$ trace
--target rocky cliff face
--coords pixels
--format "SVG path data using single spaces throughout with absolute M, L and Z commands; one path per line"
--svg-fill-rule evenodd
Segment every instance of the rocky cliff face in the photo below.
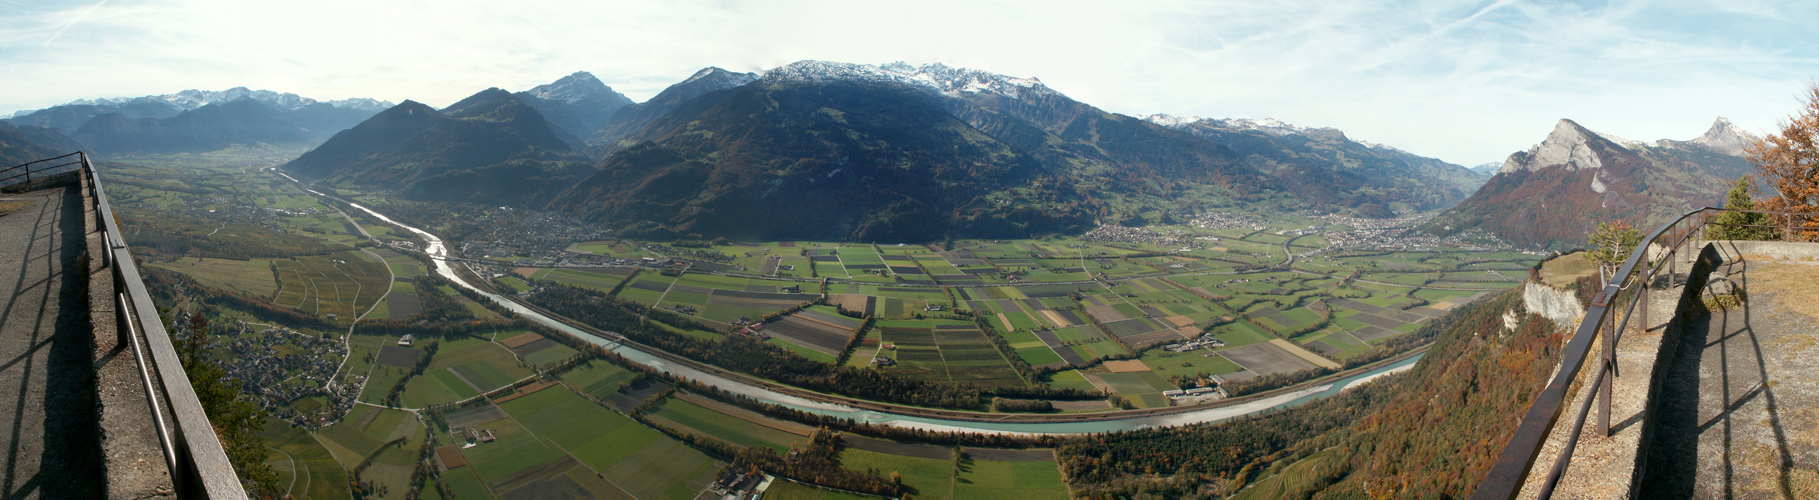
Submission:
M 1498 171 L 1499 174 L 1523 171 L 1534 171 L 1549 167 L 1556 167 L 1569 171 L 1600 168 L 1605 165 L 1594 148 L 1605 145 L 1593 143 L 1611 141 L 1582 127 L 1572 120 L 1561 119 L 1545 140 L 1526 151 L 1512 154 Z
M 1573 329 L 1587 312 L 1574 291 L 1559 289 L 1529 281 L 1523 285 L 1522 298 L 1526 311 L 1543 316 L 1553 323 L 1557 329 Z
M 1708 131 L 1699 137 L 1687 142 L 1702 146 L 1716 153 L 1734 156 L 1744 156 L 1746 147 L 1760 138 L 1737 127 L 1727 119 L 1723 117 L 1719 117 Z

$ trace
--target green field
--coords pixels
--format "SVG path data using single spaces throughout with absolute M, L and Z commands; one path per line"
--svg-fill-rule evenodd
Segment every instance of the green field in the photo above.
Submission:
M 272 271 L 270 259 L 235 260 L 197 257 L 186 257 L 166 262 L 152 261 L 145 263 L 149 267 L 155 267 L 180 272 L 196 278 L 201 284 L 212 287 L 238 291 L 257 296 L 268 297 L 278 288 Z
M 401 400 L 408 406 L 417 407 L 457 401 L 501 387 L 531 375 L 531 370 L 520 365 L 513 353 L 497 344 L 474 338 L 466 338 L 441 343 L 438 352 L 422 375 L 414 378 L 407 385 Z M 373 392 L 369 384 L 368 395 Z
M 962 462 L 954 487 L 954 498 L 983 498 L 1013 500 L 1065 499 L 1070 498 L 1068 489 L 1054 461 L 1014 462 L 971 460 Z
M 769 448 L 780 453 L 785 453 L 793 443 L 807 439 L 795 435 L 702 407 L 686 401 L 672 398 L 664 402 L 661 408 L 655 415 L 695 430 L 697 434 L 711 436 L 740 446 Z
M 265 444 L 276 451 L 267 457 L 269 463 L 282 461 L 289 470 L 280 472 L 280 483 L 285 485 L 289 494 L 297 498 L 310 498 L 317 499 L 342 498 L 346 496 L 347 475 L 343 465 L 335 460 L 334 456 L 307 432 L 274 419 L 267 419 L 264 431 L 259 435 Z
M 342 325 L 371 308 L 390 288 L 392 283 L 390 271 L 382 263 L 370 261 L 362 252 L 340 252 L 322 256 L 300 256 L 293 259 L 272 260 L 277 268 L 279 290 L 274 303 L 317 314 L 335 314 Z
M 623 382 L 627 382 L 634 376 L 631 372 L 625 369 L 603 361 L 592 361 L 563 373 L 561 377 L 564 381 L 577 390 L 595 397 L 603 397 L 619 390 L 618 385 Z
M 607 480 L 640 498 L 692 498 L 705 483 L 701 476 L 713 473 L 713 459 L 656 431 L 580 397 L 562 387 L 553 387 L 500 405 L 507 413 L 550 446 L 576 458 L 594 470 L 603 471 Z
M 889 477 L 892 472 L 900 473 L 904 484 L 915 498 L 956 498 L 954 494 L 953 461 L 911 457 L 879 453 L 849 448 L 840 453 L 841 466 L 855 470 L 876 469 L 881 476 Z
M 819 488 L 814 486 L 778 478 L 769 487 L 765 492 L 764 498 L 768 500 L 862 500 L 875 498 Z

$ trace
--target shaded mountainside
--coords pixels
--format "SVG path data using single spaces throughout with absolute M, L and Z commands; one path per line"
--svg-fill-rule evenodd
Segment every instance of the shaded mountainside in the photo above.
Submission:
M 523 205 L 564 188 L 593 172 L 590 160 L 566 142 L 542 115 L 506 91 L 494 88 L 476 94 L 439 111 L 411 100 L 379 113 L 283 166 L 284 170 L 302 178 L 318 180 L 337 185 L 395 190 L 405 198 L 427 201 L 463 201 L 490 204 Z
M 55 129 L 32 126 L 15 126 L 9 123 L 0 122 L 0 168 L 7 168 L 33 161 L 68 154 L 83 149 L 81 145 Z
M 945 113 L 937 97 L 902 86 L 863 82 L 812 84 L 779 82 L 724 90 L 693 99 L 653 122 L 642 133 L 657 138 L 612 155 L 598 173 L 549 203 L 639 235 L 674 236 L 695 234 L 764 239 L 817 238 L 864 241 L 926 241 L 952 234 L 1025 234 L 1085 230 L 1092 220 L 1066 182 L 1035 159 L 1018 152 Z M 1029 199 L 1010 204 L 1012 187 L 1028 191 Z
M 1136 197 L 1149 196 L 1172 198 L 1186 187 L 1182 184 L 1216 185 L 1243 199 L 1281 188 L 1268 177 L 1242 163 L 1236 153 L 1222 145 L 1128 116 L 1106 112 L 1057 93 L 1026 92 L 1016 96 L 990 92 L 962 93 L 944 102 L 949 112 L 996 139 L 1034 157 L 1052 169 L 1068 173 L 1084 194 L 1097 191 L 1116 196 Z M 1120 218 L 1125 215 L 1107 210 L 1099 215 Z
M 644 133 L 651 124 L 682 105 L 702 95 L 745 85 L 757 80 L 759 76 L 753 73 L 736 73 L 716 67 L 706 67 L 683 81 L 672 85 L 645 102 L 625 105 L 619 108 L 591 135 L 586 135 L 589 153 L 599 158 L 605 158 L 618 151 L 627 148 L 652 137 Z
M 883 67 L 805 61 L 774 70 L 757 82 L 697 96 L 612 144 L 621 149 L 606 160 L 601 173 L 550 203 L 549 207 L 624 226 L 630 233 L 665 236 L 695 234 L 766 239 L 815 238 L 867 241 L 929 241 L 951 236 L 1012 237 L 1085 231 L 1099 219 L 1138 224 L 1165 211 L 1203 203 L 1271 197 L 1276 187 L 1269 178 L 1242 164 L 1230 150 L 1204 139 L 1073 101 L 1034 82 L 936 65 Z M 679 84 L 647 104 L 622 109 L 603 135 L 629 123 L 618 120 L 694 90 Z M 728 73 L 714 86 L 737 83 L 744 78 Z M 722 72 L 710 67 L 691 80 L 704 80 Z
M 1445 207 L 1463 198 L 1481 178 L 1464 168 L 1386 148 L 1306 134 L 1285 138 L 1236 132 L 1225 134 L 1169 126 L 1105 111 L 1067 97 L 1036 80 L 934 64 L 915 67 L 899 62 L 880 66 L 802 60 L 767 72 L 760 78 L 709 67 L 644 103 L 624 107 L 589 141 L 591 153 L 604 156 L 603 172 L 547 206 L 627 226 L 635 234 L 919 241 L 953 236 L 1014 237 L 1082 230 L 1100 222 L 1136 226 L 1211 209 L 1315 209 L 1374 217 L 1393 217 L 1392 209 Z M 769 216 L 798 208 L 849 212 L 813 216 L 817 224 L 784 223 Z M 971 132 L 915 130 L 938 113 Z M 970 184 L 930 178 L 922 172 L 946 172 L 956 167 L 976 174 Z M 842 167 L 856 182 L 808 181 Z M 858 158 L 898 165 L 887 178 L 877 165 L 855 164 Z M 1005 162 L 1034 164 L 1028 169 L 975 168 Z M 665 162 L 692 165 L 687 172 L 654 164 Z M 841 201 L 801 202 L 799 196 L 827 197 Z M 835 165 L 818 171 L 798 165 Z M 898 203 L 896 195 L 924 201 Z
M 1565 249 L 1580 245 L 1598 222 L 1620 219 L 1641 227 L 1653 227 L 1691 209 L 1719 204 L 1732 181 L 1757 170 L 1737 154 L 1736 142 L 1748 140 L 1721 118 L 1706 136 L 1692 141 L 1658 141 L 1650 145 L 1599 134 L 1568 120 L 1561 120 L 1546 140 L 1527 151 L 1514 153 L 1484 186 L 1458 206 L 1434 218 L 1424 229 L 1442 236 L 1479 227 L 1515 245 L 1539 249 Z
M 1450 207 L 1465 199 L 1488 179 L 1488 175 L 1432 158 L 1423 157 L 1385 146 L 1361 143 L 1348 138 L 1339 130 L 1328 128 L 1302 128 L 1270 121 L 1265 127 L 1252 120 L 1183 119 L 1157 114 L 1145 119 L 1215 141 L 1242 155 L 1247 164 L 1274 177 L 1306 201 L 1348 208 L 1365 217 L 1394 217 L 1391 205 L 1400 205 L 1404 210 L 1422 211 Z

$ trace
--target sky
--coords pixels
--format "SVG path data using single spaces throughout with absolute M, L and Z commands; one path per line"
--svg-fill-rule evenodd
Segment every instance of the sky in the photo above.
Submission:
M 637 102 L 707 66 L 757 72 L 805 59 L 861 63 L 936 63 L 1039 79 L 1052 88 L 1108 111 L 1138 116 L 1156 113 L 1217 118 L 1274 118 L 1302 126 L 1339 128 L 1349 136 L 1468 166 L 1499 161 L 1544 139 L 1557 120 L 1568 117 L 1593 130 L 1637 140 L 1697 138 L 1720 115 L 1757 134 L 1771 132 L 1801 105 L 1799 97 L 1819 76 L 1819 6 L 1816 1 L 1607 2 L 1292 0 L 1089 2 L 1057 1 L 652 1 L 518 2 L 451 0 L 237 0 L 0 0 L 0 116 L 86 98 L 127 97 L 241 86 L 294 93 L 321 100 L 363 97 L 444 106 L 487 87 L 522 90 L 585 70 Z

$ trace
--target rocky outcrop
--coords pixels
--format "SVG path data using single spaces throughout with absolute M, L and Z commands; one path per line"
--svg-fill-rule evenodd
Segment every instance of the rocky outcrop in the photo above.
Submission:
M 1743 156 L 1746 146 L 1758 140 L 1757 136 L 1741 129 L 1723 117 L 1718 117 L 1710 129 L 1699 137 L 1687 142 L 1702 146 L 1714 152 L 1735 156 Z
M 1559 329 L 1572 329 L 1586 313 L 1585 306 L 1578 300 L 1573 292 L 1542 285 L 1531 281 L 1524 284 L 1522 296 L 1524 305 L 1527 311 L 1540 315 L 1548 319 Z
M 1590 143 L 1595 138 L 1604 139 L 1569 119 L 1561 119 L 1554 129 L 1544 141 L 1532 147 L 1527 151 L 1512 154 L 1497 172 L 1501 174 L 1523 171 L 1533 171 L 1548 167 L 1559 166 L 1569 170 L 1574 170 L 1603 167 L 1603 162 Z

